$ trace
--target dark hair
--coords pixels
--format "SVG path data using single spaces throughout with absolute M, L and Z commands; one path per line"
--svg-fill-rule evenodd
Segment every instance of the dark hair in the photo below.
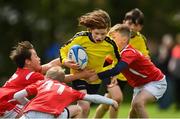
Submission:
M 14 46 L 13 49 L 10 54 L 10 59 L 12 60 L 16 63 L 17 67 L 23 68 L 25 64 L 25 60 L 27 59 L 31 59 L 31 54 L 30 49 L 34 49 L 32 44 L 28 41 L 21 41 L 23 42 L 19 42 L 17 46 L 16 44 L 15 48 Z
M 143 25 L 144 21 L 144 15 L 142 11 L 137 8 L 136 8 L 134 9 L 133 9 L 125 14 L 125 16 L 124 20 L 127 21 L 125 20 L 130 20 L 133 22 L 131 23 Z
M 107 12 L 106 12 L 102 10 L 95 10 L 92 12 L 86 13 L 86 14 L 81 16 L 79 19 L 79 25 L 81 25 L 91 29 L 97 29 L 95 28 L 99 29 L 103 29 L 108 28 L 108 30 L 111 26 L 111 20 Z

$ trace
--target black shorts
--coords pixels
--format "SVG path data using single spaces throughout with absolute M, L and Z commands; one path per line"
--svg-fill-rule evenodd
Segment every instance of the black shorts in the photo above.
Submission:
M 127 84 L 127 81 L 124 81 L 117 79 L 119 87 L 120 87 L 120 88 L 122 92 Z
M 120 88 L 123 93 L 123 91 L 124 89 L 127 84 L 127 81 L 124 81 L 117 79 L 118 84 L 117 84 Z M 107 86 L 106 89 L 106 94 L 108 91 L 107 90 Z
M 85 81 L 83 80 L 76 80 L 72 82 L 72 85 L 74 89 L 79 90 L 87 90 L 87 94 L 97 94 L 100 86 L 100 84 L 89 84 Z

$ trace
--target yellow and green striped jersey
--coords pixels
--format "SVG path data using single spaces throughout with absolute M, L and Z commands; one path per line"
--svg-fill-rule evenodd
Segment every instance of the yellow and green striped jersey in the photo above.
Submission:
M 89 68 L 93 69 L 98 73 L 103 71 L 103 65 L 105 61 L 105 57 L 108 55 L 110 55 L 115 62 L 114 63 L 112 66 L 117 63 L 117 62 L 120 58 L 117 46 L 116 46 L 115 42 L 108 37 L 107 37 L 101 42 L 96 43 L 93 41 L 91 33 L 87 31 L 84 31 L 77 33 L 71 40 L 62 47 L 60 49 L 60 58 L 62 61 L 63 62 L 67 59 L 67 55 L 69 50 L 74 44 L 82 46 L 85 49 L 88 56 L 88 61 L 87 68 Z M 90 84 L 97 84 L 101 83 L 101 80 L 99 79 L 95 81 Z M 73 69 L 71 73 L 75 72 L 73 71 Z

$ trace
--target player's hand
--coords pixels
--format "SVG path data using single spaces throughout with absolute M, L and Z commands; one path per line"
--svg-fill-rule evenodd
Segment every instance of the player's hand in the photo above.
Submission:
M 119 108 L 117 101 L 114 100 L 113 103 L 112 107 L 116 110 L 118 110 L 118 106 Z
M 107 85 L 108 88 L 111 88 L 117 85 L 118 84 L 116 75 L 115 77 L 111 78 L 111 84 Z
M 71 68 L 76 70 L 80 69 L 80 66 L 73 61 L 71 60 L 65 60 L 64 63 L 65 66 L 69 68 Z
M 23 110 L 21 110 L 16 117 L 18 119 L 23 115 Z
M 99 78 L 97 74 L 96 74 L 94 75 L 93 75 L 89 78 L 87 80 L 88 82 L 92 82 L 98 79 Z
M 88 80 L 91 76 L 96 75 L 96 74 L 95 70 L 91 69 L 86 69 L 88 68 L 85 69 L 80 72 L 80 73 L 83 79 L 87 79 Z

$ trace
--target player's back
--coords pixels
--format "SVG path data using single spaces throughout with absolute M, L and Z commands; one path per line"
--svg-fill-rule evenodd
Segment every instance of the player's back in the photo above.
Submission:
M 16 72 L 12 75 L 10 79 L 7 81 L 3 87 L 6 88 L 10 88 L 20 90 L 24 88 L 28 85 L 34 83 L 39 80 L 43 80 L 44 78 L 45 77 L 41 74 L 37 72 L 30 71 L 29 69 L 17 68 Z
M 15 107 L 16 103 L 17 104 L 19 103 L 15 100 L 13 98 L 14 93 L 15 93 L 20 90 L 24 89 L 26 86 L 36 82 L 37 80 L 41 80 L 45 78 L 44 77 L 42 74 L 34 72 L 29 71 L 31 70 L 18 68 L 17 70 L 5 84 L 4 86 L 0 88 L 0 110 L 3 114 L 6 110 L 10 110 Z
M 70 104 L 75 101 L 83 98 L 85 94 L 77 91 L 66 85 L 55 80 L 46 79 L 46 80 L 39 81 L 35 84 L 33 84 L 27 87 L 26 89 L 28 93 L 28 94 L 35 95 L 37 96 L 31 100 L 25 107 L 25 112 L 32 110 L 37 111 L 44 112 L 56 115 L 60 114 L 64 109 L 66 107 Z

